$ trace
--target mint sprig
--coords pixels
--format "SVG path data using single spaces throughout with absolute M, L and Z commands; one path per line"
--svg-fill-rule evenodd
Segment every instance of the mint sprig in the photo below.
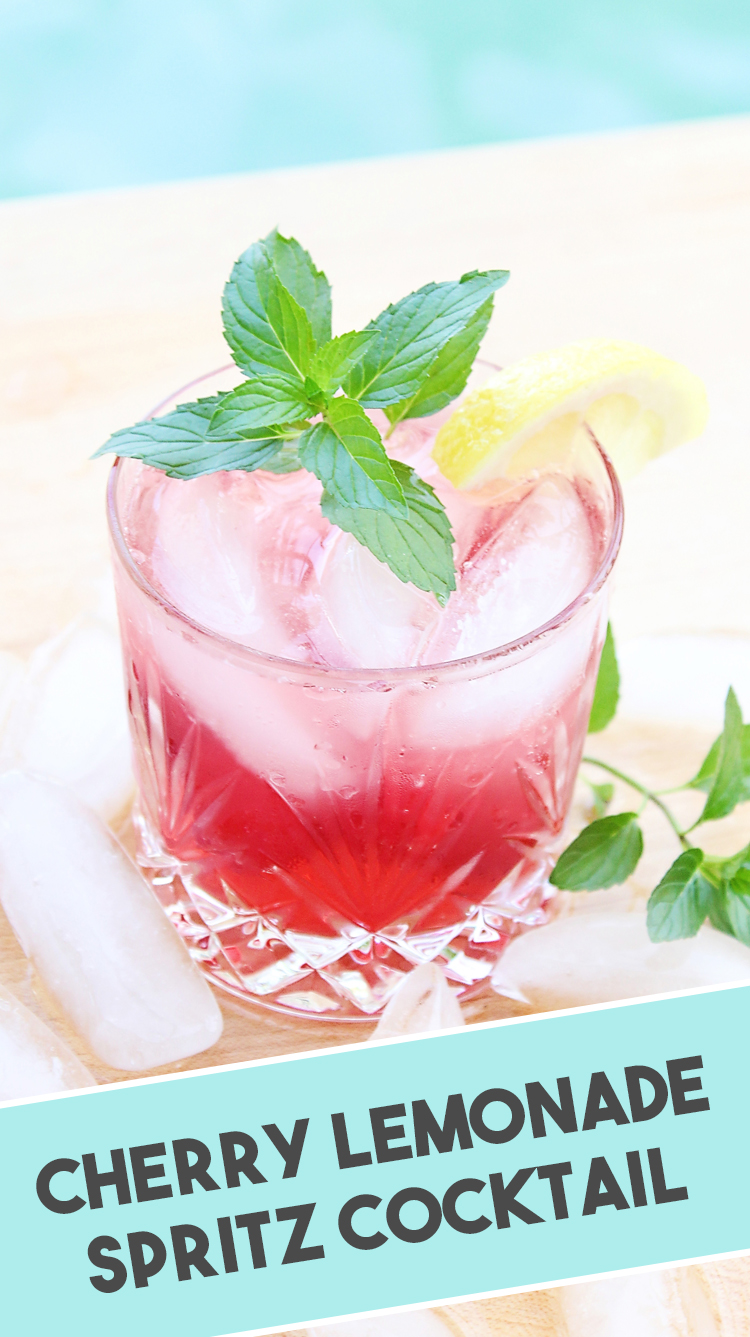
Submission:
M 392 426 L 406 418 L 434 414 L 462 392 L 492 313 L 494 293 L 509 279 L 508 271 L 471 272 L 454 282 L 428 284 L 388 307 L 364 329 L 331 338 L 331 285 L 301 245 L 275 230 L 245 251 L 235 264 L 222 296 L 224 333 L 235 362 L 246 378 L 236 389 L 179 407 L 161 418 L 148 419 L 115 433 L 96 454 L 112 453 L 137 459 L 179 479 L 220 471 L 264 469 L 281 473 L 305 467 L 323 482 L 323 514 L 361 541 L 402 580 L 432 592 L 443 603 L 455 587 L 451 529 L 441 501 L 411 469 L 388 457 L 380 433 L 364 410 L 384 409 Z
M 587 755 L 581 764 L 604 771 L 629 786 L 642 800 L 639 811 L 605 815 L 614 793 L 614 786 L 590 783 L 596 819 L 590 822 L 560 856 L 549 878 L 554 886 L 571 891 L 594 890 L 621 884 L 633 873 L 643 850 L 643 835 L 637 819 L 648 802 L 658 807 L 683 849 L 652 892 L 647 907 L 647 929 L 653 942 L 693 937 L 708 918 L 714 927 L 750 946 L 750 843 L 733 855 L 722 858 L 708 855 L 691 841 L 690 834 L 702 824 L 727 816 L 738 804 L 750 800 L 750 724 L 745 724 L 735 692 L 730 688 L 726 697 L 723 730 L 714 742 L 696 775 L 680 788 L 705 791 L 706 799 L 698 820 L 684 830 L 664 800 L 669 791 L 655 792 L 610 764 Z M 608 626 L 589 724 L 589 733 L 600 731 L 614 717 L 619 693 L 619 672 L 612 632 Z

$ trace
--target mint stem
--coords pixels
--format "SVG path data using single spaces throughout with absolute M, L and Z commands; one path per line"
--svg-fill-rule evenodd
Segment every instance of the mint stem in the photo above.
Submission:
M 686 834 L 679 826 L 672 813 L 655 792 L 650 790 L 628 775 L 607 763 L 594 758 L 583 756 L 582 762 L 600 768 L 626 784 L 637 792 L 644 796 L 645 800 L 653 802 L 660 810 L 672 828 L 684 849 L 692 848 L 692 843 L 687 838 Z

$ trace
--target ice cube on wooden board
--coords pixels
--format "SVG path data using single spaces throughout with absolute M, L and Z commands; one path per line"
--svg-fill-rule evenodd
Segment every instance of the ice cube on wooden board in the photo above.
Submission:
M 390 999 L 371 1037 L 374 1040 L 388 1039 L 410 1034 L 437 1031 L 465 1024 L 459 1003 L 450 988 L 440 967 L 433 963 L 425 963 L 406 975 Z
M 130 745 L 120 643 L 115 631 L 97 618 L 84 618 L 73 623 L 59 635 L 39 646 L 33 653 L 14 696 L 0 753 L 0 763 L 5 768 L 18 768 L 67 785 L 107 821 L 121 812 L 133 792 Z M 0 680 L 0 708 L 3 686 Z
M 141 874 L 99 818 L 74 795 L 61 786 L 11 770 L 0 777 L 0 900 L 19 942 L 76 1030 L 96 1056 L 115 1068 L 134 1071 L 169 1063 L 208 1049 L 222 1032 L 221 1014 L 214 995 L 161 910 Z
M 697 1269 L 681 1268 L 604 1279 L 560 1288 L 559 1295 L 568 1333 L 575 1337 L 653 1337 L 718 1337 L 719 1329 L 713 1316 L 710 1296 L 703 1287 Z
M 48 1095 L 64 1090 L 95 1086 L 95 1080 L 71 1049 L 9 991 L 0 984 L 0 1101 L 20 1099 Z
M 694 938 L 653 944 L 647 935 L 645 905 L 641 909 L 629 911 L 605 909 L 561 915 L 548 924 L 511 941 L 496 964 L 491 981 L 497 993 L 528 1004 L 536 1011 L 620 1000 L 750 979 L 750 948 L 705 924 Z

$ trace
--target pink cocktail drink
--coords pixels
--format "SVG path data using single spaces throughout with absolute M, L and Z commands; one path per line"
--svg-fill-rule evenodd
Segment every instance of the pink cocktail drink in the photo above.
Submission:
M 621 511 L 617 480 L 590 436 L 583 431 L 562 458 L 478 493 L 459 493 L 440 476 L 429 454 L 439 418 L 399 426 L 388 446 L 431 482 L 447 509 L 456 541 L 457 590 L 442 610 L 433 596 L 403 584 L 367 550 L 320 515 L 320 484 L 309 473 L 217 473 L 185 483 L 132 461 L 119 461 L 110 484 L 110 513 L 139 790 L 142 854 L 168 911 L 218 982 L 237 994 L 297 1011 L 343 1018 L 371 1016 L 381 1009 L 407 969 L 437 958 L 460 993 L 481 987 L 510 934 L 544 920 L 552 852 L 566 815 L 583 745 L 606 621 L 606 581 L 620 543 Z

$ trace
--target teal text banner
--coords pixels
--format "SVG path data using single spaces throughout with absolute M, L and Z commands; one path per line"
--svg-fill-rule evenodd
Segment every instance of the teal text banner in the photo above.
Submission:
M 0 1236 L 4 1331 L 10 1334 L 54 1332 L 60 1337 L 161 1337 L 165 1331 L 196 1337 L 296 1326 L 320 1320 L 750 1249 L 750 1164 L 746 1151 L 750 1098 L 746 1037 L 750 1029 L 750 985 L 495 1023 L 457 1031 L 152 1080 L 0 1107 L 2 1186 Z

